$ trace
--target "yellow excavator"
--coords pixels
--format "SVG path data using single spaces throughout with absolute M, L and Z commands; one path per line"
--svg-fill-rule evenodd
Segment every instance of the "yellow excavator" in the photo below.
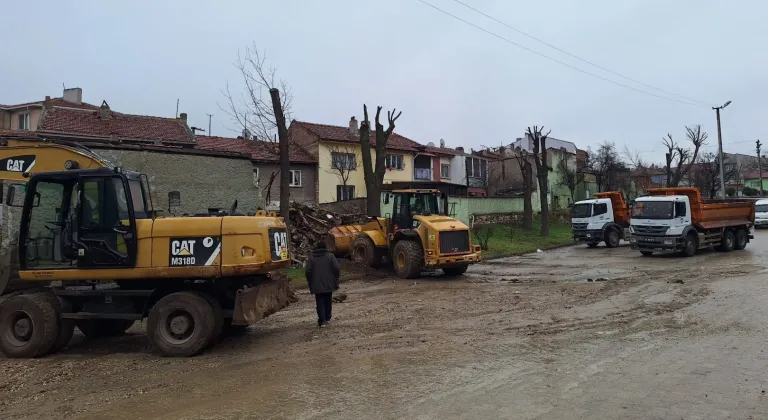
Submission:
M 459 275 L 465 273 L 470 264 L 478 263 L 481 259 L 480 246 L 472 245 L 469 228 L 462 222 L 449 216 L 449 209 L 447 196 L 438 190 L 428 189 L 403 189 L 386 193 L 385 204 L 389 203 L 391 195 L 393 202 L 393 213 L 384 217 L 371 217 L 368 222 L 362 225 L 350 225 L 333 227 L 325 238 L 326 247 L 337 256 L 351 255 L 354 260 L 367 266 L 374 267 L 381 265 L 386 259 L 391 262 L 397 276 L 403 278 L 416 278 L 426 269 L 441 269 L 447 275 Z
M 135 321 L 147 318 L 147 333 L 151 344 L 164 356 L 192 356 L 213 345 L 223 335 L 253 323 L 289 305 L 291 292 L 284 276 L 271 276 L 269 272 L 289 266 L 286 226 L 283 219 L 259 210 L 254 216 L 224 214 L 205 217 L 154 217 L 147 176 L 112 166 L 90 150 L 73 143 L 28 139 L 0 139 L 0 177 L 6 187 L 3 221 L 0 275 L 0 349 L 6 356 L 16 358 L 39 357 L 63 349 L 69 342 L 76 326 L 88 337 L 123 334 Z M 17 247 L 13 248 L 15 226 L 19 226 Z

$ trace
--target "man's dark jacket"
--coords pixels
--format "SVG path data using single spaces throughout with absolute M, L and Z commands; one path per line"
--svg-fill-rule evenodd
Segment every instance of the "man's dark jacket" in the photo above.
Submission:
M 313 250 L 305 269 L 306 277 L 312 294 L 329 293 L 338 290 L 339 285 L 340 267 L 336 257 L 325 249 L 318 248 Z

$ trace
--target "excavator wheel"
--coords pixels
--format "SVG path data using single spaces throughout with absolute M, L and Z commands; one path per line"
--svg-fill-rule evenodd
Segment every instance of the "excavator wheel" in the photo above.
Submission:
M 68 345 L 72 338 L 76 325 L 74 319 L 61 318 L 59 315 L 58 324 L 58 333 L 50 352 L 52 354 L 58 353 Z M 71 304 L 61 298 L 51 295 L 54 300 L 54 302 L 57 306 L 59 313 L 64 312 L 71 312 Z
M 41 357 L 49 353 L 57 338 L 59 327 L 59 323 L 57 309 L 52 300 L 44 294 L 25 294 L 14 296 L 3 301 L 0 311 L 0 348 L 7 357 L 14 358 L 32 358 Z
M 215 338 L 217 325 L 215 309 L 205 297 L 193 291 L 184 291 L 170 294 L 163 297 L 151 308 L 147 322 L 147 331 L 149 339 L 153 346 L 166 356 L 177 357 L 187 357 L 195 355 L 204 350 Z
M 376 248 L 372 240 L 365 236 L 360 236 L 352 241 L 352 257 L 354 261 L 368 267 L 373 267 L 380 263 L 380 258 L 377 258 Z
M 401 278 L 418 278 L 421 273 L 423 257 L 423 252 L 421 246 L 414 241 L 406 240 L 401 240 L 395 244 L 392 257 L 394 268 L 397 276 Z
M 88 338 L 97 338 L 118 336 L 123 334 L 134 324 L 135 320 L 111 319 L 88 319 L 86 320 L 79 320 L 75 323 L 79 330 Z

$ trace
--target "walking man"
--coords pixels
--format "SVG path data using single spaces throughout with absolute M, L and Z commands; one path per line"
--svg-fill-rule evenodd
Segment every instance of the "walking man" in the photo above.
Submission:
M 335 256 L 331 253 L 327 251 L 325 243 L 321 240 L 312 252 L 305 269 L 306 277 L 311 293 L 315 295 L 319 327 L 325 327 L 331 319 L 332 315 L 332 293 L 339 289 L 340 266 Z

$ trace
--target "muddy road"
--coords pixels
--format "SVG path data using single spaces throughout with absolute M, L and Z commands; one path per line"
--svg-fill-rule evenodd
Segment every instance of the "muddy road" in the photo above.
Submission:
M 746 250 L 729 253 L 706 252 L 689 259 L 674 257 L 643 257 L 626 246 L 612 249 L 578 246 L 492 261 L 473 267 L 466 277 L 451 279 L 353 281 L 342 285 L 348 301 L 334 306 L 334 324 L 320 331 L 316 326 L 312 296 L 300 291 L 301 302 L 261 322 L 242 337 L 229 338 L 210 352 L 191 359 L 165 359 L 149 353 L 140 324 L 120 339 L 84 341 L 81 336 L 63 353 L 37 360 L 0 360 L 0 419 L 325 419 L 394 418 L 421 419 L 670 419 L 768 418 L 768 330 L 768 232 L 758 231 Z

